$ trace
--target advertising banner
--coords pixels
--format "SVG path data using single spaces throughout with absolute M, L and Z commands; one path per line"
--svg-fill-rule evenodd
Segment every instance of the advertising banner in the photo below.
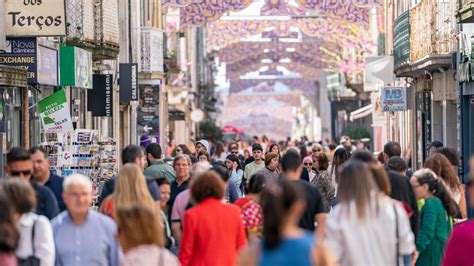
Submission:
M 93 88 L 87 91 L 88 93 L 88 109 L 92 114 L 93 117 L 113 117 L 113 75 L 109 74 L 97 74 L 93 76 Z
M 66 95 L 64 89 L 57 92 L 40 101 L 38 104 L 40 118 L 42 122 L 44 133 L 60 132 L 65 133 L 73 130 L 73 126 L 67 101 Z
M 37 80 L 39 84 L 55 86 L 59 85 L 58 84 L 58 50 L 54 49 L 40 45 L 38 47 L 38 65 L 37 63 L 38 76 Z
M 83 49 L 78 48 L 73 46 L 60 46 L 60 86 L 68 86 L 91 89 L 92 87 L 92 53 Z
M 381 93 L 381 103 L 383 112 L 387 112 L 406 111 L 407 109 L 407 98 L 406 87 L 396 86 L 387 86 L 382 88 Z
M 5 65 L 12 66 L 24 69 L 27 71 L 28 83 L 30 84 L 34 84 L 38 83 L 37 76 L 37 42 L 35 37 L 20 37 L 16 38 L 8 38 L 5 53 L 0 53 L 0 64 Z
M 138 110 L 137 124 L 141 127 L 145 129 L 146 128 L 149 133 L 155 135 L 159 135 L 159 95 L 160 85 L 146 85 L 140 84 L 140 101 L 139 105 Z
M 119 64 L 119 69 L 120 101 L 122 103 L 127 103 L 131 101 L 139 101 L 138 78 L 138 64 Z
M 6 36 L 61 36 L 66 35 L 65 0 L 5 0 L 5 20 Z

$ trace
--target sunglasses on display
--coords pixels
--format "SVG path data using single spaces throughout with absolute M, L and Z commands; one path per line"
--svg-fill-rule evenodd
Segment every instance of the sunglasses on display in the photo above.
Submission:
M 11 172 L 12 176 L 20 176 L 22 174 L 25 176 L 31 175 L 32 174 L 31 170 L 28 170 L 24 171 L 13 171 Z

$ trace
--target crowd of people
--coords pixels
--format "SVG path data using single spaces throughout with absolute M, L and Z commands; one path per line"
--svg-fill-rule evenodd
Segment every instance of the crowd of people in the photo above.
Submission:
M 464 185 L 454 170 L 460 165 L 457 150 L 434 143 L 422 169 L 412 172 L 402 155 L 401 146 L 396 142 L 388 142 L 378 157 L 361 145 L 353 145 L 348 137 L 342 137 L 340 145 L 316 143 L 308 147 L 289 142 L 284 145 L 254 139 L 252 145 L 243 149 L 239 143 L 230 142 L 226 150 L 222 142 L 212 145 L 206 140 L 197 141 L 192 149 L 182 144 L 164 152 L 158 143 L 126 147 L 121 154 L 121 166 L 117 175 L 104 183 L 97 201 L 93 199 L 93 184 L 90 177 L 79 174 L 61 177 L 50 171 L 47 151 L 38 146 L 28 151 L 20 147 L 11 149 L 6 156 L 5 171 L 8 177 L 0 182 L 0 266 L 33 265 L 121 265 L 125 266 L 172 265 L 194 266 L 267 265 L 474 265 L 474 222 L 467 220 L 468 208 L 474 208 L 474 173 Z M 165 159 L 167 155 L 173 156 L 170 164 Z

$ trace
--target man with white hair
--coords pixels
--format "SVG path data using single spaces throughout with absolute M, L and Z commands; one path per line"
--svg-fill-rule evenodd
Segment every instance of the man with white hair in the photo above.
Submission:
M 108 217 L 90 209 L 92 198 L 92 183 L 88 177 L 78 174 L 74 174 L 65 178 L 63 185 L 63 197 L 67 210 L 59 214 L 52 222 L 53 231 L 56 248 L 56 265 L 118 265 L 120 262 L 121 252 L 116 238 L 117 232 L 117 227 L 114 221 Z

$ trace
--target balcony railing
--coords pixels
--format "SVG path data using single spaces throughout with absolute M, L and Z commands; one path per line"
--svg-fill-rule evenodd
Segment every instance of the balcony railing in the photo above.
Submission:
M 118 0 L 68 0 L 66 3 L 67 31 L 67 38 L 68 42 L 76 43 L 80 46 L 83 43 L 88 43 L 94 45 L 109 45 L 118 47 L 119 43 L 118 14 Z
M 448 54 L 454 52 L 456 48 L 456 41 L 455 37 L 456 33 L 456 23 L 455 16 L 456 2 L 453 0 L 422 0 L 422 2 L 410 11 L 410 20 L 414 22 L 410 26 L 410 60 L 413 61 L 432 55 Z
M 410 20 L 409 11 L 405 12 L 395 19 L 394 28 L 394 37 L 393 46 L 394 46 L 393 50 L 394 62 L 395 67 L 399 67 L 409 63 L 410 59 Z
M 140 71 L 143 72 L 164 72 L 163 65 L 164 54 L 163 50 L 164 46 L 163 39 L 163 32 L 155 28 L 147 28 L 143 27 L 140 31 L 141 37 L 141 47 L 140 54 L 141 58 Z

